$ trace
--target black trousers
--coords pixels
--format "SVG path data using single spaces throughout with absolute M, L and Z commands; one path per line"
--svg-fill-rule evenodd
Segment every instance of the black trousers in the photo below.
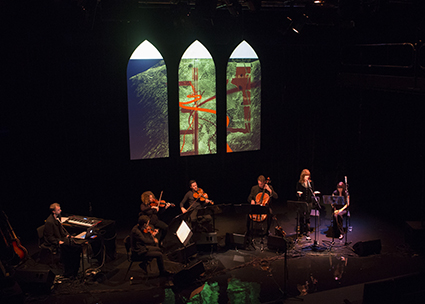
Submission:
M 69 239 L 65 243 L 60 245 L 60 257 L 61 261 L 64 265 L 64 277 L 75 277 L 78 275 L 78 271 L 80 266 L 80 259 L 82 251 L 82 247 L 80 245 L 72 243 Z

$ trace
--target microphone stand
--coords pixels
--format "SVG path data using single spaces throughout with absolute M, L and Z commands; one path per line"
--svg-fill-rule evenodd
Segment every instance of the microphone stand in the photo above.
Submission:
M 348 224 L 349 210 L 349 204 L 346 209 L 347 209 L 346 218 L 346 231 L 345 244 L 343 245 L 348 245 L 352 243 L 350 242 L 348 242 L 348 236 L 349 228 Z M 348 189 L 347 176 L 345 176 L 345 194 L 348 199 Z
M 316 197 L 316 196 L 311 186 L 310 181 L 308 181 L 308 183 L 309 189 L 313 196 L 314 200 L 316 204 L 315 205 L 315 239 L 312 247 L 314 251 L 314 248 L 315 250 L 318 244 L 317 241 L 317 216 L 316 211 L 321 208 L 320 204 L 318 202 L 318 198 L 320 201 L 320 198 Z

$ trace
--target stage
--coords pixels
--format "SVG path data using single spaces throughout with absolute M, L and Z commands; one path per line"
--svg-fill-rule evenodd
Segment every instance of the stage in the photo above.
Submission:
M 289 303 L 301 300 L 307 303 L 373 303 L 404 300 L 413 303 L 424 295 L 425 288 L 418 283 L 425 268 L 423 247 L 412 223 L 395 224 L 357 210 L 350 210 L 349 232 L 343 240 L 329 238 L 330 218 L 325 206 L 320 211 L 320 218 L 311 217 L 311 225 L 318 228 L 311 233 L 311 240 L 307 241 L 305 237 L 295 238 L 296 212 L 286 204 L 274 207 L 274 214 L 287 236 L 283 239 L 274 237 L 271 251 L 266 236 L 262 246 L 260 237 L 254 235 L 254 240 L 245 248 L 239 237 L 244 235 L 245 215 L 233 213 L 229 207 L 224 207 L 215 215 L 217 238 L 198 246 L 195 254 L 184 263 L 166 259 L 165 266 L 174 276 L 167 278 L 159 278 L 156 262 L 152 262 L 148 268 L 148 275 L 134 263 L 126 276 L 129 264 L 123 241 L 131 227 L 117 226 L 116 245 L 116 259 L 106 256 L 104 265 L 99 265 L 97 259 L 84 258 L 85 276 L 72 281 L 57 277 L 44 280 L 35 279 L 26 284 L 18 284 L 22 291 L 11 295 L 9 299 L 19 299 L 26 303 L 184 303 Z M 50 273 L 59 274 L 61 270 L 42 259 L 38 262 L 38 249 L 35 241 L 27 247 L 32 258 L 17 269 L 33 275 Z M 230 240 L 229 234 L 236 236 Z

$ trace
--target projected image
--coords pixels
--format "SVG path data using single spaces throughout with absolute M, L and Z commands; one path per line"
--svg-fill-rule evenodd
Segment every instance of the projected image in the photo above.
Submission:
M 228 60 L 227 71 L 227 152 L 236 152 L 258 150 L 260 149 L 261 131 L 261 67 L 260 62 L 255 52 L 247 42 L 243 41 L 239 45 L 233 52 Z
M 128 102 L 130 153 L 130 160 L 169 157 L 168 105 L 167 76 L 167 70 L 162 56 L 152 44 L 145 40 L 142 44 L 139 45 L 133 53 L 128 63 L 127 70 Z
M 199 41 L 195 41 L 184 53 L 179 65 L 179 99 L 180 149 L 180 155 L 193 155 L 212 154 L 217 153 L 216 134 L 216 85 L 215 64 L 209 52 Z

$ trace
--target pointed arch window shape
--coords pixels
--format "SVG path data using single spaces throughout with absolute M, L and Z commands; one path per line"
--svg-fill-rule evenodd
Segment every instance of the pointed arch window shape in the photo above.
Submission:
M 197 39 L 187 48 L 180 61 L 178 77 L 179 81 L 179 103 L 180 147 L 180 155 L 196 155 L 213 154 L 217 153 L 216 132 L 216 74 L 215 65 L 211 55 Z
M 161 158 L 169 157 L 169 141 L 168 108 L 167 69 L 162 56 L 159 52 L 149 41 L 145 40 L 137 47 L 131 56 L 127 66 L 128 111 L 129 123 L 130 160 L 142 159 Z
M 246 41 L 242 41 L 235 49 L 229 58 L 227 66 L 226 88 L 227 92 L 226 104 L 227 126 L 227 152 L 235 152 L 260 150 L 261 144 L 261 68 L 260 61 L 254 50 Z

